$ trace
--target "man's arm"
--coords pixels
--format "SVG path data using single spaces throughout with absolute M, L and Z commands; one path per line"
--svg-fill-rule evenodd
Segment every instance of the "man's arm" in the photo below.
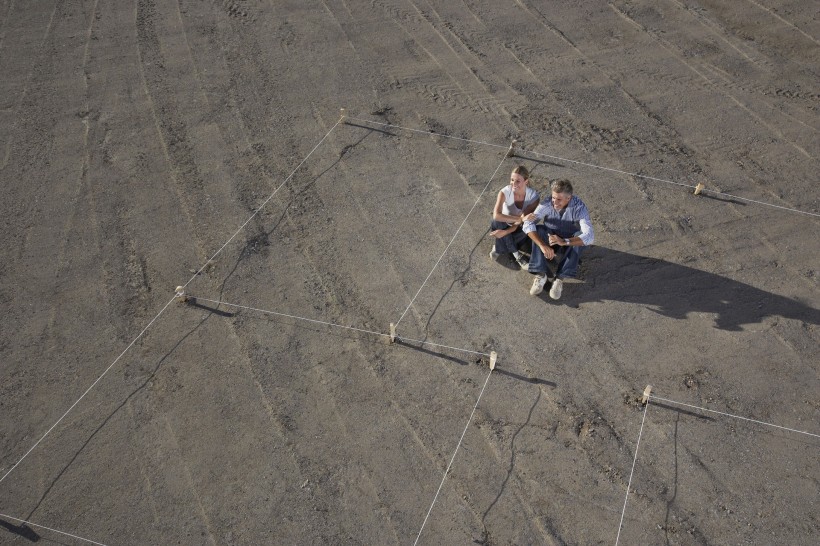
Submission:
M 555 252 L 549 245 L 544 242 L 537 231 L 538 230 L 532 230 L 534 231 L 527 232 L 527 236 L 531 239 L 534 244 L 537 245 L 547 260 L 551 260 L 555 256 Z
M 580 234 L 566 239 L 556 235 L 550 235 L 549 240 L 549 244 L 553 245 L 568 246 L 582 246 L 591 245 L 594 241 L 594 232 L 588 210 L 584 205 L 580 211 L 579 216 Z

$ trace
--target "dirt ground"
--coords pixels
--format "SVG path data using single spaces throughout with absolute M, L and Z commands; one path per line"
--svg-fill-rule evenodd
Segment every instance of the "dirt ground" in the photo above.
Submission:
M 0 306 L 0 544 L 427 544 L 814 544 L 820 531 L 820 236 L 820 138 L 820 14 L 815 3 L 790 0 L 625 0 L 576 2 L 444 0 L 0 0 Z M 591 211 L 596 237 L 582 264 L 582 284 L 567 285 L 560 301 L 528 295 L 532 277 L 507 260 L 490 261 L 488 227 L 495 196 L 517 163 L 529 167 L 538 190 L 556 178 L 568 178 Z M 679 402 L 794 429 L 787 430 L 675 404 Z M 174 287 L 184 284 L 196 301 L 173 302 Z M 385 338 L 391 322 L 407 342 L 390 345 Z M 638 399 L 648 383 L 657 397 L 644 409 Z M 518 139 L 518 157 L 505 157 L 511 139 Z M 499 366 L 490 374 L 487 355 L 495 350 Z

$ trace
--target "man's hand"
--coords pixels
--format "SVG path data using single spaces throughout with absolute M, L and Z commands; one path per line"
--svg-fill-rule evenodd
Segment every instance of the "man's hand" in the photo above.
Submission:
M 526 221 L 532 222 L 536 221 L 537 217 L 536 217 L 535 213 L 531 213 L 523 217 L 523 220 Z
M 554 250 L 549 246 L 545 244 L 540 244 L 539 247 L 547 260 L 550 260 L 554 258 L 555 254 Z
M 549 245 L 567 246 L 565 239 L 555 234 L 550 234 L 549 237 Z

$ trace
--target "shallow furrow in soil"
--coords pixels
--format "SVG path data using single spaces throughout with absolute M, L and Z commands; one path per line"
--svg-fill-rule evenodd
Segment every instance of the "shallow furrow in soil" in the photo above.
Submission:
M 4 302 L 8 319 L 3 325 L 0 347 L 5 348 L 13 338 L 24 347 L 17 355 L 4 358 L 9 382 L 3 385 L 20 393 L 25 406 L 8 406 L 9 414 L 32 412 L 36 417 L 7 435 L 14 447 L 3 452 L 20 456 L 29 446 L 21 446 L 42 434 L 60 413 L 50 406 L 30 405 L 33 399 L 53 399 L 64 405 L 84 380 L 82 362 L 86 352 L 77 342 L 90 339 L 82 327 L 82 320 L 92 321 L 99 315 L 94 306 L 99 285 L 90 276 L 82 279 L 79 271 L 97 258 L 94 219 L 89 217 L 88 194 L 89 126 L 78 118 L 85 104 L 86 88 L 72 67 L 82 64 L 80 39 L 87 24 L 81 14 L 65 5 L 51 13 L 48 35 L 32 69 L 25 100 L 21 100 L 14 152 L 4 172 L 4 199 L 10 208 L 4 236 L 2 268 L 9 268 L 2 279 L 0 299 Z M 38 184 L 24 184 L 25 174 L 36 177 Z
M 195 183 L 187 188 L 183 185 L 185 181 L 178 181 L 180 166 L 196 168 L 190 161 L 190 151 L 184 135 L 185 128 L 180 120 L 175 120 L 176 108 L 173 96 L 167 88 L 162 89 L 165 76 L 160 71 L 164 70 L 158 38 L 154 26 L 155 8 L 152 0 L 140 0 L 135 7 L 135 24 L 137 31 L 140 74 L 142 78 L 144 92 L 151 105 L 151 109 L 158 135 L 174 186 L 179 204 L 189 224 L 196 225 L 194 213 L 185 192 L 186 188 L 195 191 L 202 187 Z M 173 144 L 175 153 L 168 146 Z M 207 258 L 203 253 L 201 257 L 203 261 Z
M 135 16 L 138 44 L 139 64 L 145 93 L 150 102 L 157 132 L 169 169 L 170 183 L 187 220 L 197 234 L 199 255 L 202 262 L 224 242 L 226 236 L 236 225 L 235 216 L 238 212 L 232 206 L 230 181 L 224 170 L 225 148 L 219 140 L 216 127 L 202 122 L 202 114 L 197 107 L 197 101 L 204 100 L 199 85 L 183 85 L 180 81 L 192 80 L 196 84 L 198 73 L 191 57 L 186 54 L 187 43 L 183 25 L 175 26 L 178 17 L 160 10 L 151 0 L 138 2 Z M 166 55 L 165 49 L 174 53 L 181 49 L 181 54 Z
M 42 18 L 33 22 L 37 27 L 22 34 L 20 38 L 37 52 L 31 56 L 31 65 L 27 70 L 22 66 L 14 66 L 13 62 L 22 62 L 17 55 L 4 55 L 0 56 L 6 62 L 0 61 L 0 69 L 4 75 L 9 73 L 17 75 L 18 81 L 10 78 L 4 86 L 3 101 L 0 105 L 2 133 L 9 132 L 6 136 L 0 164 L 0 173 L 7 166 L 14 143 L 14 136 L 26 119 L 22 114 L 23 110 L 31 106 L 26 104 L 26 99 L 33 81 L 37 75 L 38 66 L 47 61 L 43 57 L 46 51 L 48 41 L 53 27 L 55 16 L 58 10 L 59 2 L 55 2 L 38 45 L 33 45 L 34 37 L 39 35 L 40 26 L 45 22 L 43 18 L 46 12 L 38 10 L 27 10 L 26 6 L 19 4 L 15 7 L 12 1 L 7 8 L 7 20 L 18 18 L 24 20 L 32 16 Z M 26 13 L 19 16 L 14 15 L 14 8 L 26 10 Z M 17 145 L 13 153 L 18 154 L 25 150 L 24 146 Z M 7 89 L 17 82 L 18 89 Z M 4 33 L 0 49 L 6 41 Z M 18 100 L 12 100 L 16 96 Z
M 783 17 L 771 9 L 754 0 L 745 0 L 749 3 L 755 6 L 759 9 L 765 12 L 770 16 L 787 26 L 797 31 L 807 39 L 820 46 L 820 42 L 814 37 L 804 31 L 796 25 Z
M 693 61 L 687 60 L 686 56 L 672 43 L 646 27 L 630 16 L 628 12 L 621 9 L 613 4 L 609 4 L 613 10 L 626 21 L 635 26 L 643 33 L 648 35 L 674 58 L 697 76 L 701 80 L 707 84 L 703 88 L 718 92 L 742 110 L 751 118 L 762 125 L 777 138 L 786 142 L 807 158 L 812 159 L 814 158 L 804 147 L 784 133 L 775 125 L 765 119 L 759 114 L 728 91 L 714 81 L 705 73 L 704 69 L 700 67 Z

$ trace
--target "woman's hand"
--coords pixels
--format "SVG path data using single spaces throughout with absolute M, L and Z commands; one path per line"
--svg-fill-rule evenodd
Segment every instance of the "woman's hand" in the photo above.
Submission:
M 514 232 L 517 226 L 513 226 L 513 227 L 505 229 L 495 230 L 490 232 L 490 235 L 495 238 L 498 239 L 502 238 Z

